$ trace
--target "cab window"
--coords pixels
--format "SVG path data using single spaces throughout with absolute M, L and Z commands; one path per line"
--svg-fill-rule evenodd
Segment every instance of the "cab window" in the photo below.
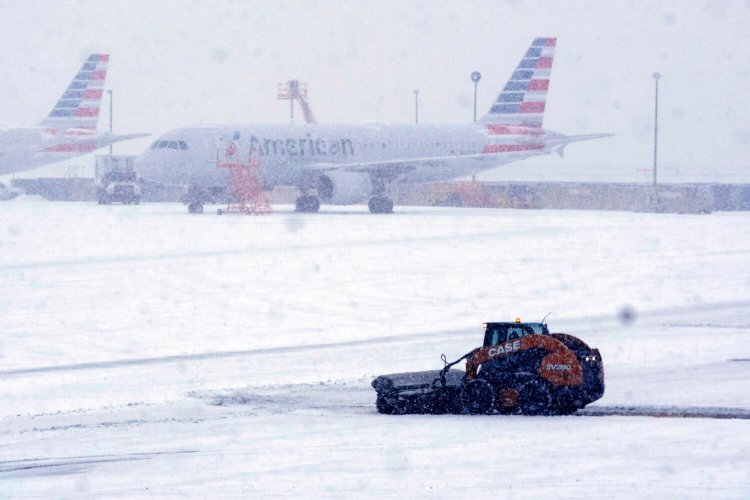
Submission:
M 521 338 L 527 334 L 526 330 L 523 326 L 517 325 L 519 326 L 512 326 L 508 327 L 507 338 L 508 341 Z
M 528 323 L 527 326 L 529 326 L 532 330 L 534 334 L 543 334 L 544 332 L 544 325 L 540 323 Z
M 505 342 L 506 337 L 505 332 L 503 332 L 497 329 L 493 329 L 491 332 L 490 343 L 491 346 L 497 345 L 502 342 Z

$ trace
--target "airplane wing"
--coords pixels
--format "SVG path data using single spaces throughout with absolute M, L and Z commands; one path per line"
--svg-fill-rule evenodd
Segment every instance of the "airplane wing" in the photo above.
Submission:
M 374 173 L 399 175 L 415 169 L 421 166 L 440 165 L 447 161 L 464 160 L 482 162 L 495 162 L 501 159 L 507 159 L 510 151 L 502 150 L 470 154 L 458 155 L 378 160 L 367 162 L 336 163 L 330 162 L 316 163 L 306 168 L 319 171 L 330 171 L 337 170 L 349 172 Z M 547 142 L 547 152 L 555 152 L 562 156 L 564 147 L 573 142 L 602 138 L 612 136 L 611 132 L 594 134 L 570 136 L 556 135 L 546 139 L 542 138 L 536 139 L 533 143 Z M 512 159 L 516 160 L 524 158 L 523 154 L 515 153 Z
M 366 162 L 336 163 L 324 162 L 307 166 L 308 169 L 320 171 L 327 171 L 338 170 L 350 172 L 380 172 L 389 171 L 396 174 L 400 173 L 404 173 L 415 169 L 419 166 L 439 165 L 448 160 L 465 159 L 475 159 L 478 161 L 485 161 L 501 154 L 479 154 L 461 155 L 443 156 L 381 160 Z
M 121 135 L 111 134 L 104 134 L 96 137 L 97 149 L 120 141 L 129 140 L 146 137 L 152 135 L 147 133 L 136 133 L 132 134 L 125 134 Z

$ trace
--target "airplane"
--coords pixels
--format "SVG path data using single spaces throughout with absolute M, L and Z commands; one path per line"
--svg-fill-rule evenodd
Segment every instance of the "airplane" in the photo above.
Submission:
M 88 58 L 47 117 L 35 126 L 0 127 L 0 175 L 22 171 L 84 155 L 119 141 L 144 137 L 150 134 L 129 134 L 125 135 L 99 134 L 96 129 L 109 58 L 108 54 L 92 54 Z
M 333 204 L 352 204 L 366 200 L 371 213 L 392 213 L 393 201 L 385 194 L 388 183 L 429 183 L 469 176 L 529 157 L 556 152 L 562 156 L 563 149 L 570 143 L 610 136 L 612 134 L 595 134 L 568 136 L 541 128 L 557 38 L 536 38 L 486 115 L 477 122 L 463 125 L 333 125 L 314 124 L 201 126 L 176 129 L 164 134 L 136 159 L 135 168 L 144 180 L 162 184 L 179 185 L 187 189 L 186 201 L 189 213 L 201 213 L 206 202 L 228 185 L 227 168 L 217 168 L 230 161 L 256 162 L 256 180 L 268 191 L 279 185 L 296 187 L 301 191 L 294 208 L 299 212 L 318 212 L 321 202 Z

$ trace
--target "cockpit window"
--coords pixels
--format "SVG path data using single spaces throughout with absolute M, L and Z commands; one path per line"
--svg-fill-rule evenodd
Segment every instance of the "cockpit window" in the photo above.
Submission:
M 167 141 L 161 140 L 153 143 L 150 147 L 150 149 L 163 149 L 167 148 L 171 149 L 188 150 L 188 146 L 186 142 L 181 140 L 179 141 Z

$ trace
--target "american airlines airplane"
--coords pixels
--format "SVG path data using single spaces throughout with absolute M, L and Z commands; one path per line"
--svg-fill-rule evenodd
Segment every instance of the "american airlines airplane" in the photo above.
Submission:
M 26 170 L 84 155 L 119 141 L 147 136 L 148 134 L 115 135 L 111 134 L 98 134 L 96 130 L 109 56 L 105 54 L 94 54 L 89 57 L 47 117 L 36 126 L 0 127 L 0 175 Z
M 187 188 L 188 210 L 192 213 L 202 212 L 204 203 L 211 198 L 210 194 L 226 190 L 229 176 L 226 168 L 216 168 L 228 161 L 257 162 L 257 179 L 266 191 L 276 186 L 295 186 L 301 191 L 295 203 L 298 212 L 317 212 L 321 202 L 333 204 L 351 204 L 367 200 L 371 213 L 391 213 L 394 203 L 386 196 L 386 184 L 391 183 L 423 183 L 441 181 L 472 175 L 532 156 L 561 152 L 565 146 L 573 142 L 604 137 L 612 134 L 567 136 L 542 128 L 556 38 L 537 38 L 533 42 L 487 114 L 476 123 L 461 125 L 251 125 L 194 127 L 177 129 L 164 134 L 136 159 L 135 168 L 144 179 L 164 184 L 181 185 Z

